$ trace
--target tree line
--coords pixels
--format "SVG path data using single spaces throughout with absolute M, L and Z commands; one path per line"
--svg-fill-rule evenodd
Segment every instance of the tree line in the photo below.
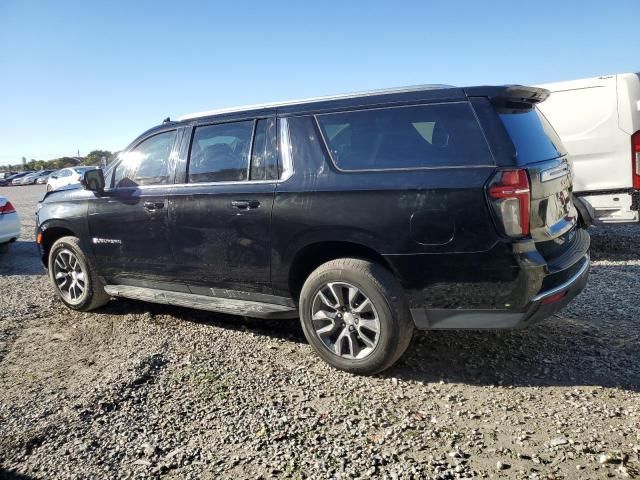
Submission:
M 84 157 L 70 157 L 66 156 L 50 160 L 40 160 L 32 159 L 28 161 L 23 157 L 22 163 L 11 165 L 0 165 L 0 171 L 12 171 L 16 172 L 28 170 L 43 170 L 48 169 L 57 170 L 63 168 L 81 165 L 101 166 L 103 156 L 106 160 L 107 164 L 116 156 L 118 152 L 111 152 L 107 150 L 93 150 Z

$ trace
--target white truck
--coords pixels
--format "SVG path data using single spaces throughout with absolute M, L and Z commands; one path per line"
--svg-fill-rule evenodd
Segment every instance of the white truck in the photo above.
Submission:
M 574 201 L 584 224 L 599 223 L 627 223 L 638 222 L 640 205 L 640 72 L 620 74 L 538 85 L 551 91 L 551 97 L 537 106 L 554 127 L 568 151 L 573 164 Z

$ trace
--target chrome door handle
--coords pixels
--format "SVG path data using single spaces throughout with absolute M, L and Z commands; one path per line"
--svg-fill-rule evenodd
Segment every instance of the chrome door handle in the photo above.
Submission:
M 248 201 L 250 200 L 235 200 L 231 202 L 232 207 L 234 207 L 241 210 L 245 210 L 258 208 L 260 206 L 260 202 L 256 200 Z
M 145 209 L 148 210 L 156 210 L 164 208 L 164 202 L 154 202 L 148 201 L 143 204 Z

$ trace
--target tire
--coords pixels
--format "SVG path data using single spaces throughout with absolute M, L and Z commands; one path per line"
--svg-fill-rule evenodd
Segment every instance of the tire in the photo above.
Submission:
M 355 374 L 368 375 L 376 374 L 392 366 L 405 352 L 413 336 L 414 325 L 400 284 L 390 271 L 377 263 L 355 258 L 342 258 L 327 262 L 312 272 L 305 282 L 300 295 L 299 308 L 300 318 L 305 337 L 321 358 L 335 368 Z M 373 326 L 377 323 L 378 335 L 366 325 Z M 354 289 L 360 292 L 351 299 L 351 293 Z M 366 305 L 366 310 L 356 313 L 358 309 Z M 340 295 L 343 301 L 336 301 Z M 341 303 L 343 307 L 334 308 Z M 345 328 L 351 331 L 345 334 Z M 334 303 L 334 307 L 326 306 Z M 323 333 L 316 332 L 323 329 Z
M 104 291 L 103 283 L 95 273 L 95 269 L 82 250 L 77 237 L 65 236 L 55 241 L 49 252 L 48 263 L 49 278 L 58 296 L 65 305 L 72 309 L 82 311 L 88 311 L 96 309 L 108 303 L 110 299 L 109 295 Z M 66 270 L 71 272 L 65 277 L 56 281 L 56 275 Z M 65 288 L 73 284 L 77 285 L 65 292 Z M 78 272 L 82 273 L 82 281 Z M 58 282 L 64 282 L 61 287 Z

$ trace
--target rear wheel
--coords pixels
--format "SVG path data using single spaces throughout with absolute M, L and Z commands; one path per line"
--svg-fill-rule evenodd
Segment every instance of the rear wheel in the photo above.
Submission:
M 412 337 L 414 327 L 401 287 L 393 275 L 381 265 L 361 259 L 343 258 L 325 263 L 312 272 L 304 284 L 300 297 L 300 317 L 305 336 L 321 358 L 336 368 L 358 374 L 375 374 L 388 368 L 396 362 L 406 350 Z
M 104 290 L 103 285 L 80 247 L 78 238 L 70 236 L 59 238 L 52 246 L 49 253 L 48 266 L 50 280 L 60 299 L 69 307 L 76 310 L 87 311 L 95 309 L 107 303 L 110 298 Z

